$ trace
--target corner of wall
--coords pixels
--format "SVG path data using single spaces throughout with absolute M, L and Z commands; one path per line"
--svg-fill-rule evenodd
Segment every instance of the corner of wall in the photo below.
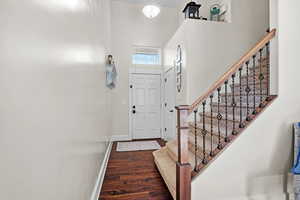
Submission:
M 100 195 L 101 190 L 105 175 L 109 159 L 112 148 L 113 141 L 110 141 L 106 151 L 105 156 L 101 165 L 96 182 L 91 196 L 90 200 L 98 200 Z

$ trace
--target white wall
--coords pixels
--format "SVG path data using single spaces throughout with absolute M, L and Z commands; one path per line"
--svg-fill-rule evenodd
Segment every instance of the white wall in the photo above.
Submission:
M 104 59 L 109 50 L 109 9 L 110 5 L 108 0 L 78 0 L 74 1 L 30 0 L 25 1 L 13 0 L 0 0 L 0 22 L 1 26 L 0 49 L 0 111 L 0 155 L 1 159 L 0 172 L 0 199 L 15 200 L 23 199 L 28 200 L 86 200 L 90 198 L 110 136 L 111 128 L 110 114 L 111 110 L 110 92 L 105 87 Z
M 172 65 L 172 61 L 175 57 L 174 53 L 176 44 L 180 44 L 184 47 L 186 56 L 186 87 L 186 103 L 190 104 L 198 97 L 202 94 L 233 64 L 264 36 L 269 25 L 269 13 L 268 0 L 242 0 L 240 1 L 232 1 L 232 23 L 224 23 L 195 20 L 185 20 L 177 32 L 165 47 L 165 58 L 164 65 L 167 66 Z
M 180 92 L 176 92 L 176 105 L 186 105 L 187 101 L 187 93 L 188 89 L 187 82 L 187 61 L 189 57 L 187 44 L 188 36 L 187 32 L 186 27 L 185 25 L 181 25 L 170 39 L 163 50 L 164 57 L 163 62 L 163 67 L 166 72 L 169 68 L 174 67 L 174 62 L 176 59 L 178 46 L 179 44 L 182 51 L 182 87 Z
M 271 48 L 270 51 L 271 55 L 270 64 L 272 67 L 270 70 L 270 75 L 271 73 L 270 80 L 271 83 L 270 92 L 275 95 L 279 88 L 278 67 L 279 63 L 278 58 L 278 37 L 277 37 L 275 38 L 274 38 L 271 44 Z M 275 28 L 277 29 L 277 33 L 281 32 L 280 31 L 278 28 L 278 0 L 270 0 L 270 27 Z
M 169 40 L 175 31 L 178 25 L 178 16 L 175 8 L 161 7 L 161 12 L 159 16 L 153 19 L 149 19 L 144 16 L 142 12 L 143 4 L 132 4 L 120 1 L 112 1 L 112 49 L 118 72 L 118 77 L 117 86 L 113 91 L 113 132 L 115 140 L 128 139 L 129 133 L 128 105 L 129 81 L 128 76 L 129 68 L 134 67 L 132 64 L 132 60 L 133 46 L 135 45 L 155 47 L 163 47 L 165 43 Z
M 300 43 L 299 34 L 300 28 L 297 26 L 300 15 L 297 11 L 300 6 L 300 2 L 296 0 L 279 0 L 277 5 L 272 5 L 271 9 L 278 9 L 278 15 L 272 15 L 271 22 L 278 17 L 278 26 L 279 30 L 278 41 L 279 58 L 278 79 L 279 97 L 270 108 L 257 119 L 243 135 L 202 174 L 193 184 L 193 199 L 225 199 L 236 199 L 233 197 L 245 197 L 242 199 L 256 199 L 249 197 L 254 195 L 260 196 L 262 200 L 272 199 L 285 199 L 284 194 L 286 190 L 287 179 L 287 175 L 292 165 L 292 123 L 300 121 L 300 104 L 299 106 L 300 95 L 298 91 L 299 69 L 298 65 L 299 59 Z M 208 189 L 214 187 L 214 192 Z M 206 188 L 202 190 L 199 188 Z

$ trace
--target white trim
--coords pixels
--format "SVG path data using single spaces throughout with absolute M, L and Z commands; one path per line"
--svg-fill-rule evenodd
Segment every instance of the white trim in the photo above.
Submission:
M 95 185 L 91 196 L 91 200 L 98 200 L 100 195 L 101 190 L 104 179 L 107 166 L 110 155 L 112 148 L 113 141 L 112 143 L 111 141 L 108 146 L 106 151 L 105 156 L 101 165 L 100 169 Z
M 133 68 L 129 68 L 129 75 L 132 74 L 157 74 L 161 75 L 162 73 L 162 69 L 148 69 L 144 68 L 132 67 Z M 159 67 L 161 66 L 156 66 Z M 130 79 L 129 82 L 131 81 Z
M 161 119 L 160 126 L 161 134 L 161 138 L 165 138 L 164 137 L 163 123 L 164 119 L 163 105 L 164 99 L 164 76 L 163 69 L 150 69 L 140 68 L 132 67 L 134 68 L 129 68 L 129 88 L 132 84 L 132 75 L 135 74 L 149 74 L 160 75 L 161 81 Z M 128 108 L 129 124 L 129 140 L 131 140 L 133 139 L 132 130 L 132 111 L 131 113 L 132 92 L 131 88 L 130 88 L 129 89 L 129 104 Z
M 164 111 L 163 113 L 164 105 L 164 85 L 165 87 L 164 79 L 164 75 L 165 75 L 163 71 L 163 69 L 161 69 L 161 76 L 160 74 L 161 80 L 161 101 L 160 99 L 161 105 L 161 124 L 160 122 L 161 126 L 160 128 L 161 132 L 161 138 L 163 139 L 165 138 L 164 129 L 163 130 L 164 124 Z
M 177 93 L 176 88 L 176 77 L 175 67 L 171 67 L 166 70 L 165 71 L 163 77 L 163 84 L 164 82 L 163 89 L 163 128 L 164 138 L 162 139 L 169 140 L 170 140 L 169 136 L 166 136 L 165 133 L 165 123 L 166 125 L 165 118 L 166 112 L 169 112 L 164 105 L 164 104 L 166 100 L 166 84 L 164 80 L 166 77 L 168 72 L 169 73 L 174 73 L 173 75 L 175 76 L 174 79 L 174 88 L 175 90 L 173 92 L 174 103 L 176 106 L 176 97 Z M 175 117 L 173 123 L 174 127 L 176 127 L 176 113 L 175 112 L 174 116 Z M 176 131 L 176 128 L 174 128 L 174 131 Z M 174 109 L 174 113 L 175 111 L 176 112 L 175 108 Z M 175 138 L 170 138 L 173 139 Z
M 158 65 L 161 66 L 162 64 L 163 57 L 162 56 L 162 49 L 161 47 L 157 47 L 145 46 L 133 45 L 132 50 L 132 57 L 135 54 L 139 53 L 143 53 L 142 51 L 139 51 L 139 49 L 147 49 L 151 51 L 152 50 L 157 51 L 157 53 L 159 56 L 159 61 Z M 134 64 L 132 60 L 131 63 L 133 65 L 137 65 L 137 66 L 139 65 L 144 66 L 142 65 L 148 66 L 145 64 Z M 151 66 L 157 66 L 155 65 L 148 65 Z M 144 52 L 145 53 L 146 53 L 148 52 Z
M 113 135 L 111 140 L 114 141 L 130 141 L 131 139 L 132 138 L 128 135 Z
M 128 106 L 128 110 L 129 122 L 128 120 L 129 126 L 129 131 L 128 135 L 131 140 L 133 139 L 132 132 L 132 113 L 131 109 L 132 99 L 132 69 L 129 69 L 129 94 L 128 92 L 129 96 Z
M 262 194 L 256 195 L 242 196 L 226 198 L 220 197 L 222 198 L 213 198 L 210 200 L 271 200 L 269 199 L 276 200 L 285 200 L 287 199 L 288 195 L 287 193 L 280 193 L 276 194 Z M 296 200 L 293 198 L 288 198 L 290 200 Z

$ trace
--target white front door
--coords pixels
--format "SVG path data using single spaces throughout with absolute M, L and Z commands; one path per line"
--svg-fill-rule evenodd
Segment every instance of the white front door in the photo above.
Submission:
M 132 126 L 131 124 L 132 135 L 133 139 L 140 139 L 161 138 L 161 76 L 152 74 L 132 74 L 131 79 L 131 85 L 132 89 L 131 96 L 131 120 Z
M 175 108 L 176 100 L 176 86 L 175 73 L 174 68 L 171 68 L 170 70 L 165 73 L 164 82 L 165 80 L 164 95 L 164 108 L 165 106 L 164 113 L 164 122 L 165 128 L 164 126 L 165 135 L 165 139 L 170 140 L 175 138 L 176 136 L 176 112 Z

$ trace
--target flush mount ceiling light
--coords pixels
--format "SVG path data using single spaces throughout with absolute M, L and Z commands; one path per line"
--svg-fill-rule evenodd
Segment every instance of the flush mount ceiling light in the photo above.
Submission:
M 157 17 L 160 12 L 160 8 L 156 6 L 152 5 L 148 5 L 143 8 L 143 12 L 146 17 L 151 19 Z

